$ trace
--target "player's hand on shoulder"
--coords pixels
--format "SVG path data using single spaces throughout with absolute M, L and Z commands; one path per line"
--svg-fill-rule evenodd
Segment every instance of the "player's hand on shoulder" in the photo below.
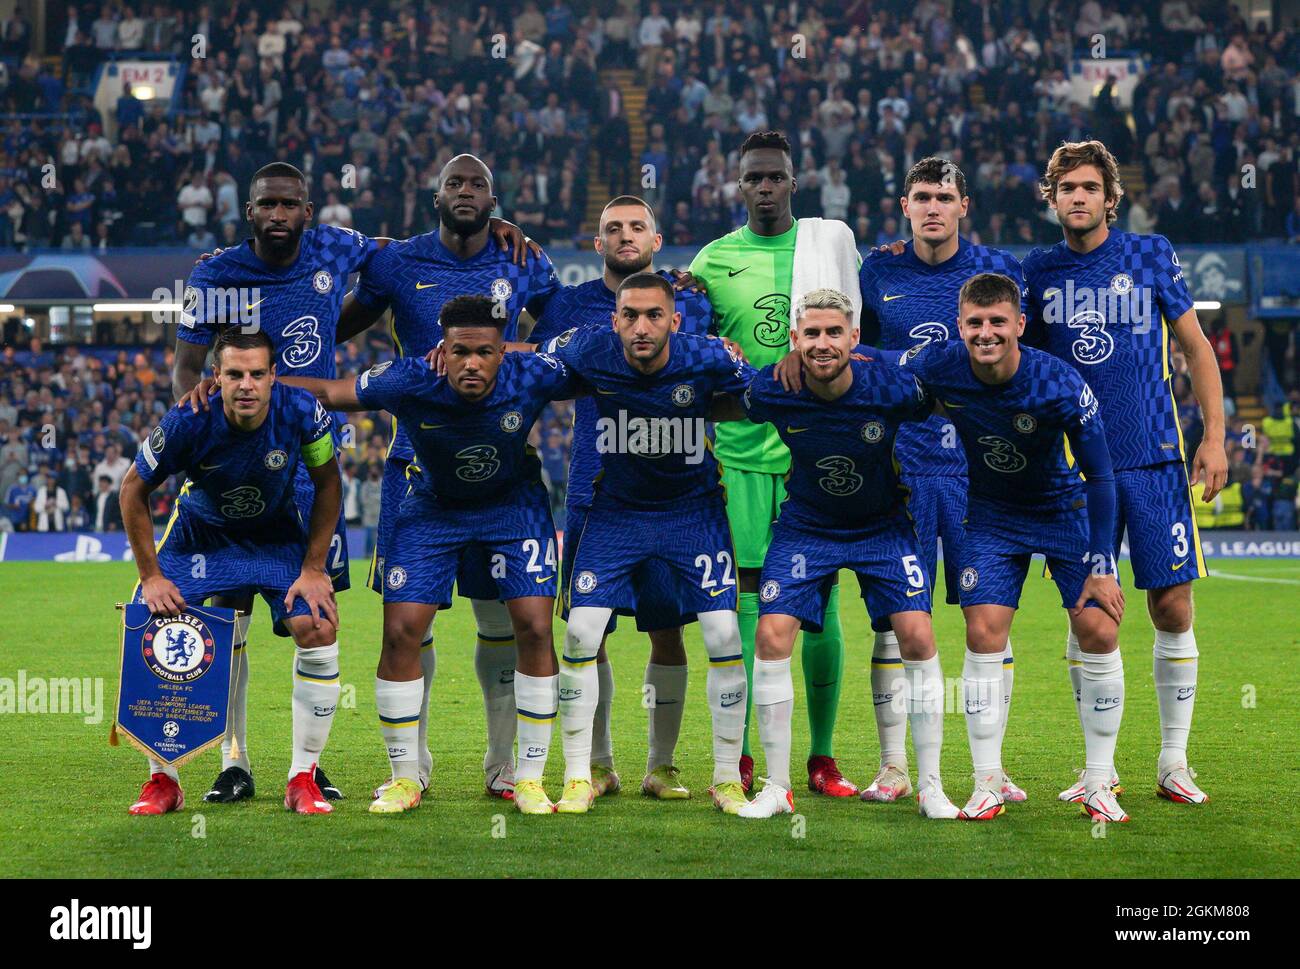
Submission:
M 196 259 L 194 265 L 198 266 L 204 262 L 219 255 L 226 250 L 222 248 L 217 248 L 211 252 L 205 252 L 199 255 Z
M 1069 610 L 1071 615 L 1077 617 L 1082 614 L 1085 605 L 1090 599 L 1096 602 L 1100 608 L 1118 624 L 1122 622 L 1125 606 L 1125 600 L 1123 592 L 1117 581 L 1117 576 L 1113 572 L 1105 574 L 1090 574 L 1086 579 L 1078 600 L 1073 608 Z
M 311 610 L 314 628 L 320 628 L 322 612 L 337 630 L 339 626 L 338 612 L 332 583 L 327 573 L 322 569 L 304 567 L 300 574 L 288 591 L 284 600 L 285 608 L 291 611 L 298 597 L 303 598 Z
M 445 376 L 446 372 L 446 365 L 445 354 L 442 341 L 438 341 L 440 342 L 425 356 L 425 360 L 431 370 L 435 372 L 437 376 Z
M 707 289 L 703 282 L 697 279 L 691 272 L 673 269 L 669 271 L 673 277 L 673 288 L 677 291 L 687 290 L 700 293 L 707 293 Z
M 1219 492 L 1226 486 L 1228 477 L 1228 461 L 1225 449 L 1222 441 L 1203 440 L 1198 447 L 1193 460 L 1192 477 L 1193 483 L 1199 480 L 1204 482 L 1203 502 L 1212 502 Z
M 216 380 L 210 376 L 202 378 L 178 404 L 179 407 L 188 404 L 193 412 L 197 413 L 201 410 L 210 410 L 209 400 L 219 389 Z
M 803 365 L 801 357 L 797 350 L 791 349 L 782 360 L 774 366 L 773 377 L 789 393 L 799 393 L 803 386 Z
M 536 259 L 544 255 L 541 246 L 526 235 L 520 227 L 506 220 L 493 217 L 489 220 L 491 234 L 501 248 L 511 252 L 512 261 L 522 267 L 526 265 L 529 250 Z
M 893 242 L 874 247 L 874 251 L 886 253 L 897 256 L 902 254 L 905 250 L 905 242 L 902 240 L 894 240 Z
M 173 617 L 178 615 L 188 607 L 175 583 L 160 574 L 141 580 L 141 595 L 152 614 Z
M 740 345 L 726 337 L 715 337 L 711 336 L 710 339 L 719 339 L 726 350 L 734 356 L 738 361 L 748 363 L 748 361 Z

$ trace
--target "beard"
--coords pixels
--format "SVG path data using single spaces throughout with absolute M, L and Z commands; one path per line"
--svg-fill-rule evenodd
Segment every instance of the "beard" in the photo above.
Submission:
M 653 263 L 653 253 L 648 253 L 643 256 L 639 255 L 629 259 L 621 259 L 614 253 L 606 253 L 604 257 L 605 265 L 617 274 L 625 276 L 645 270 Z
M 445 207 L 439 206 L 438 212 L 441 223 L 449 227 L 454 234 L 464 237 L 470 237 L 482 231 L 488 224 L 492 213 L 487 209 L 476 211 L 473 217 L 467 217 L 459 215 L 452 210 L 450 206 Z

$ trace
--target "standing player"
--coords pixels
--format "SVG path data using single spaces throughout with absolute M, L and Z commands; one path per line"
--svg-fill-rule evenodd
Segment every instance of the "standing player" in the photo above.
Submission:
M 327 406 L 345 410 L 385 409 L 403 421 L 424 473 L 415 476 L 395 518 L 384 574 L 384 634 L 376 681 L 376 700 L 393 774 L 370 807 L 372 813 L 399 813 L 417 807 L 430 780 L 411 732 L 427 703 L 420 644 L 438 609 L 450 605 L 452 585 L 463 557 L 475 550 L 488 562 L 508 609 L 518 647 L 518 668 L 512 689 L 517 696 L 520 744 L 514 801 L 523 814 L 549 814 L 554 809 L 541 784 L 557 705 L 557 669 L 551 635 L 557 568 L 554 527 L 536 453 L 526 444 L 529 431 L 548 402 L 574 396 L 576 388 L 565 367 L 548 355 L 510 354 L 503 359 L 505 322 L 486 296 L 459 296 L 444 304 L 439 321 L 445 336 L 446 377 L 437 376 L 419 356 L 381 364 L 351 380 L 299 380 Z
M 316 763 L 326 745 L 339 696 L 337 612 L 326 560 L 343 492 L 334 453 L 330 416 L 309 394 L 277 382 L 273 342 L 265 331 L 241 332 L 231 329 L 218 336 L 213 354 L 220 387 L 219 407 L 195 412 L 181 405 L 170 410 L 144 442 L 120 489 L 123 520 L 140 576 L 132 601 L 145 603 L 154 614 L 172 615 L 219 594 L 245 603 L 260 592 L 276 620 L 286 626 L 296 645 L 292 699 L 293 749 L 284 805 L 302 815 L 332 812 L 315 780 Z M 163 814 L 185 806 L 176 770 L 150 758 L 151 776 L 130 814 Z M 171 474 L 185 474 L 185 482 L 164 535 L 155 549 L 148 497 Z M 294 495 L 299 465 L 306 467 L 315 496 L 307 528 Z M 202 557 L 204 569 L 193 568 Z
M 906 678 L 914 682 L 906 710 L 911 722 L 918 762 L 919 810 L 925 817 L 955 819 L 959 812 L 943 792 L 939 771 L 944 685 L 931 627 L 929 582 L 894 460 L 894 437 L 903 422 L 922 420 L 934 407 L 913 375 L 892 362 L 849 360 L 860 335 L 849 297 L 826 288 L 806 294 L 796 309 L 795 345 L 804 365 L 805 387 L 796 393 L 782 391 L 769 366 L 759 371 L 741 400 L 750 421 L 772 423 L 792 453 L 788 490 L 764 564 L 756 648 L 754 702 L 769 775 L 765 788 L 739 812 L 742 817 L 769 817 L 794 810 L 789 771 L 793 693 L 789 661 L 799 627 L 819 628 L 832 580 L 843 567 L 855 571 L 871 616 L 888 617 L 899 638 Z
M 443 168 L 435 201 L 440 223 L 438 230 L 391 243 L 378 252 L 344 306 L 339 328 L 340 339 L 347 339 L 376 322 L 390 306 L 393 310 L 391 333 L 398 357 L 423 357 L 443 339 L 438 317 L 444 304 L 461 293 L 490 297 L 504 321 L 506 342 L 517 341 L 519 314 L 526 309 L 535 320 L 560 285 L 548 257 L 531 253 L 523 268 L 491 241 L 490 216 L 497 204 L 490 170 L 476 156 L 464 154 L 452 158 Z M 458 579 L 459 592 L 472 600 L 478 631 L 475 666 L 484 697 L 488 738 L 484 767 L 488 795 L 509 798 L 513 787 L 513 754 L 516 718 L 513 685 L 516 645 L 512 626 L 486 563 L 470 555 Z M 413 477 L 425 470 L 415 460 L 408 430 L 395 420 L 394 435 L 386 458 L 376 547 L 370 574 L 370 587 L 382 594 L 388 547 L 401 502 Z M 424 638 L 423 660 L 426 698 L 437 666 L 431 631 Z M 419 739 L 424 778 L 432 765 L 427 743 L 428 705 L 420 716 Z
M 702 248 L 690 266 L 691 275 L 706 289 L 714 311 L 718 335 L 735 342 L 754 367 L 777 363 L 790 351 L 789 314 L 797 224 L 791 213 L 791 196 L 795 189 L 789 142 L 778 132 L 752 133 L 741 146 L 739 188 L 748 212 L 747 224 Z M 727 512 L 735 543 L 740 582 L 739 619 L 747 675 L 752 680 L 755 632 L 759 614 L 759 581 L 773 525 L 785 495 L 783 478 L 790 468 L 790 454 L 774 428 L 738 422 L 716 428 L 716 453 L 723 470 Z M 843 798 L 856 794 L 858 789 L 841 775 L 834 759 L 833 740 L 844 658 L 837 585 L 830 592 L 821 633 L 805 633 L 802 656 L 811 730 L 811 752 L 807 764 L 810 790 Z M 753 763 L 746 725 L 741 771 L 747 791 L 752 783 Z
M 860 273 L 863 343 L 898 352 L 953 338 L 958 294 L 964 281 L 979 273 L 996 272 L 1021 280 L 1020 264 L 1007 252 L 972 244 L 958 235 L 958 226 L 970 206 L 963 172 L 948 159 L 928 157 L 914 164 L 906 176 L 901 203 L 914 237 L 897 253 L 875 249 L 864 258 Z M 937 540 L 943 541 L 946 602 L 957 604 L 956 562 L 959 557 L 966 496 L 966 460 L 951 423 L 932 415 L 927 421 L 900 426 L 896 449 L 927 576 L 936 577 Z M 899 676 L 899 645 L 886 617 L 872 614 L 874 641 L 871 670 L 874 710 L 880 741 L 880 769 L 861 798 L 889 803 L 910 793 L 906 749 L 906 703 L 893 702 L 898 688 L 906 692 L 906 679 Z M 1002 730 L 1009 712 L 1014 674 L 1011 645 L 1008 640 L 1003 658 Z M 1024 801 L 1026 794 L 1002 771 L 1001 792 L 1008 801 Z
M 1111 230 L 1123 192 L 1115 158 L 1100 141 L 1065 143 L 1053 153 L 1041 185 L 1042 196 L 1056 211 L 1065 239 L 1049 249 L 1032 251 L 1024 264 L 1036 341 L 1080 372 L 1097 393 L 1116 470 L 1118 507 L 1113 545 L 1116 556 L 1125 527 L 1136 587 L 1147 591 L 1148 611 L 1155 629 L 1153 663 L 1162 737 L 1157 772 L 1157 795 L 1176 803 L 1204 804 L 1209 798 L 1196 784 L 1186 754 L 1197 685 L 1198 651 L 1194 633 L 1191 582 L 1207 574 L 1195 520 L 1181 429 L 1172 392 L 1171 330 L 1185 356 L 1206 429 L 1192 463 L 1192 478 L 1204 480 L 1204 501 L 1212 501 L 1227 481 L 1222 386 L 1215 355 L 1201 329 L 1178 259 L 1166 237 Z M 1077 704 L 1084 667 L 1073 632 L 1066 647 Z M 1061 793 L 1062 800 L 1077 801 L 1086 796 L 1081 782 Z
M 1083 653 L 1081 718 L 1086 754 L 1084 811 L 1103 821 L 1128 821 L 1109 787 L 1124 698 L 1124 679 L 1117 638 L 1124 600 L 1116 579 L 1112 543 L 1116 494 L 1105 435 L 1094 393 L 1073 369 L 1046 353 L 1018 345 L 1024 326 L 1021 284 L 1000 274 L 980 274 L 965 282 L 958 297 L 961 340 L 913 348 L 903 359 L 950 416 L 967 456 L 969 486 L 966 527 L 958 561 L 960 598 L 968 632 L 963 681 L 968 736 L 974 765 L 975 789 L 961 816 L 985 821 L 1003 812 L 1001 765 L 1001 660 L 1032 554 L 1044 553 Z
M 738 773 L 746 689 L 736 616 L 735 564 L 717 467 L 705 431 L 715 394 L 743 392 L 753 371 L 718 340 L 680 333 L 673 287 L 659 275 L 643 271 L 626 277 L 618 288 L 612 330 L 572 329 L 544 346 L 594 388 L 598 411 L 596 447 L 603 465 L 583 531 L 569 540 L 575 543 L 572 574 L 565 577 L 569 614 L 560 680 L 566 787 L 558 812 L 586 813 L 594 799 L 590 770 L 592 728 L 598 685 L 595 660 L 613 610 L 634 608 L 665 573 L 671 573 L 671 594 L 684 616 L 697 615 L 709 661 L 707 690 L 713 728 L 714 782 L 711 791 L 715 806 L 734 815 L 746 802 Z
M 273 342 L 278 373 L 331 378 L 335 373 L 335 330 L 349 274 L 366 266 L 379 244 L 356 232 L 324 225 L 307 228 L 313 212 L 304 175 L 292 165 L 277 161 L 258 170 L 252 180 L 245 214 L 253 229 L 253 239 L 204 261 L 194 269 L 187 284 L 177 337 L 173 384 L 178 400 L 197 388 L 202 409 L 207 407 L 207 385 L 199 386 L 207 351 L 215 336 L 229 327 L 266 333 Z M 204 800 L 221 802 L 239 801 L 254 794 L 246 737 L 248 661 L 246 648 L 249 616 L 239 619 L 235 639 L 236 660 L 230 711 L 230 728 L 222 746 L 222 770 Z M 340 511 L 326 563 L 336 592 L 349 588 L 346 527 Z M 312 516 L 314 490 L 304 466 L 298 465 L 294 494 L 304 521 Z M 233 600 L 221 596 L 215 604 L 251 612 L 252 599 Z M 315 780 L 331 799 L 342 796 L 320 771 Z M 340 428 L 331 429 L 337 449 Z
M 547 304 L 529 339 L 541 344 L 572 328 L 608 331 L 616 306 L 615 293 L 622 281 L 632 274 L 652 269 L 654 255 L 662 245 L 653 210 L 643 199 L 621 195 L 610 201 L 602 212 L 594 248 L 603 256 L 604 270 L 600 278 L 560 290 Z M 645 674 L 649 712 L 649 748 L 642 792 L 659 799 L 680 799 L 690 796 L 672 762 L 686 699 L 687 663 L 677 606 L 660 595 L 672 587 L 672 572 L 659 566 L 659 574 L 644 584 L 645 595 L 636 606 L 637 626 L 648 633 L 652 649 Z M 601 456 L 596 447 L 598 411 L 595 401 L 588 397 L 575 401 L 566 502 L 566 538 L 562 557 L 564 582 L 572 572 L 573 553 L 592 504 L 595 482 L 601 471 Z M 609 717 L 614 685 L 603 639 L 597 659 L 599 697 L 593 726 L 592 783 L 597 797 L 619 788 L 619 778 L 613 767 Z M 703 294 L 688 290 L 676 293 L 676 309 L 681 317 L 680 332 L 706 335 L 711 322 L 711 306 Z M 569 603 L 562 597 L 563 616 L 567 619 Z M 611 618 L 608 633 L 613 631 L 615 620 Z M 665 271 L 658 275 L 670 281 Z

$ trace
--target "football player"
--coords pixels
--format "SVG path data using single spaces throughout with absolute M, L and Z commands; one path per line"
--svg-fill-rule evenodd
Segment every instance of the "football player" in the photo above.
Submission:
M 296 643 L 292 700 L 293 740 L 285 807 L 302 814 L 327 814 L 333 810 L 316 782 L 316 765 L 326 745 L 339 696 L 337 627 L 339 618 L 326 562 L 339 513 L 342 489 L 335 455 L 331 416 L 307 393 L 277 381 L 274 347 L 268 332 L 227 329 L 216 338 L 213 354 L 220 389 L 213 407 L 196 412 L 183 405 L 172 408 L 143 443 L 124 480 L 120 498 L 123 520 L 141 578 L 132 597 L 158 615 L 172 615 L 216 596 L 244 604 L 259 592 Z M 150 758 L 151 777 L 128 812 L 135 815 L 168 813 L 185 806 L 176 770 Z M 161 541 L 154 547 L 149 495 L 173 473 L 186 478 Z M 314 497 L 307 525 L 294 494 L 300 466 L 310 478 Z

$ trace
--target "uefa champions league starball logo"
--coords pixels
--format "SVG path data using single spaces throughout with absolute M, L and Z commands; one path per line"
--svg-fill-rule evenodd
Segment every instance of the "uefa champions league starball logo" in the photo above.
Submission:
M 1013 425 L 1017 431 L 1023 434 L 1031 434 L 1037 428 L 1037 422 L 1035 418 L 1026 413 L 1018 413 L 1013 420 Z
M 574 584 L 578 592 L 583 593 L 589 593 L 597 587 L 597 577 L 592 571 L 583 571 L 576 576 Z
M 768 580 L 762 584 L 760 592 L 760 597 L 763 602 L 769 603 L 775 600 L 780 594 L 780 584 L 775 580 Z
M 327 270 L 320 270 L 313 276 L 313 286 L 315 291 L 323 295 L 329 292 L 333 286 L 333 277 Z
M 167 738 L 172 739 L 176 738 L 180 732 L 180 726 L 178 722 L 174 720 L 167 720 L 164 724 L 162 728 L 163 735 Z
M 968 567 L 962 570 L 959 580 L 960 588 L 965 591 L 970 591 L 976 587 L 978 580 L 978 572 L 973 568 Z
M 197 617 L 187 613 L 175 617 L 158 617 L 152 620 L 142 636 L 141 645 L 143 660 L 152 673 L 160 679 L 173 683 L 191 683 L 203 676 L 212 665 L 214 657 L 214 640 L 205 623 Z
M 879 443 L 884 438 L 884 427 L 881 422 L 872 420 L 863 425 L 860 432 L 863 441 L 869 444 Z

